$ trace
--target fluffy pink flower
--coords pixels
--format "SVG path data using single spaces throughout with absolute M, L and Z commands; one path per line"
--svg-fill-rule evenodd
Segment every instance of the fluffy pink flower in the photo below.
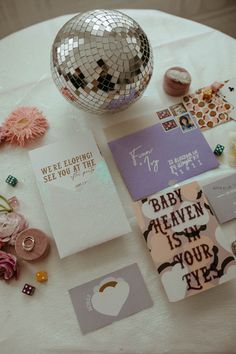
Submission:
M 9 244 L 14 246 L 17 235 L 22 231 L 27 228 L 28 224 L 24 216 L 15 212 L 12 212 L 8 213 L 1 213 L 0 216 L 0 242 L 5 244 L 9 243 Z
M 35 107 L 19 107 L 10 114 L 7 118 L 3 124 L 3 127 L 5 139 L 8 142 L 22 146 L 32 141 L 39 136 L 43 135 L 48 127 L 47 121 L 43 114 Z
M 2 126 L 1 128 L 0 126 L 0 144 L 4 141 L 6 136 L 5 135 L 5 131 Z
M 8 253 L 1 251 L 0 252 L 0 279 L 9 280 L 13 277 L 14 277 L 17 279 L 19 272 L 19 270 L 16 257 Z

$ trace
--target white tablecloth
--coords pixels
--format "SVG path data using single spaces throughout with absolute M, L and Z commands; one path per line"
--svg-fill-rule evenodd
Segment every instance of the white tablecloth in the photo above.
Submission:
M 236 280 L 177 303 L 169 303 L 157 275 L 134 217 L 130 197 L 118 172 L 106 143 L 102 128 L 117 121 L 134 116 L 153 108 L 162 108 L 177 101 L 165 95 L 162 89 L 163 74 L 168 67 L 175 65 L 183 66 L 191 72 L 193 80 L 191 91 L 216 80 L 223 80 L 236 75 L 236 44 L 235 40 L 221 33 L 201 25 L 153 10 L 123 10 L 140 24 L 148 35 L 154 50 L 155 68 L 152 79 L 145 93 L 146 97 L 142 99 L 123 113 L 101 118 L 95 117 L 74 108 L 59 94 L 51 79 L 49 61 L 51 44 L 58 30 L 71 16 L 65 16 L 41 23 L 14 34 L 0 41 L 0 123 L 18 105 L 35 105 L 42 109 L 49 121 L 50 128 L 44 138 L 32 145 L 29 149 L 56 141 L 62 137 L 67 129 L 70 119 L 78 119 L 82 127 L 89 126 L 93 131 L 110 169 L 133 230 L 130 234 L 64 259 L 60 260 L 53 240 L 50 257 L 40 263 L 22 265 L 21 279 L 8 283 L 0 282 L 0 354 L 53 353 L 156 353 L 236 353 Z M 155 306 L 85 336 L 81 334 L 68 294 L 68 289 L 80 284 L 135 262 L 139 264 Z M 41 229 L 51 235 L 46 215 L 35 182 L 28 156 L 27 148 L 23 149 L 6 145 L 0 148 L 0 171 L 1 193 L 7 196 L 16 195 L 21 202 L 20 212 L 27 216 L 31 226 Z M 231 122 L 204 133 L 212 148 L 218 143 L 227 145 L 227 135 L 230 130 L 236 130 L 236 122 Z M 37 285 L 33 279 L 36 270 L 46 269 L 50 276 L 47 284 Z M 236 239 L 236 221 L 224 224 L 225 237 Z M 38 286 L 33 298 L 23 295 L 21 290 L 25 282 Z M 3 181 L 8 174 L 16 175 L 20 182 L 14 190 Z M 214 174 L 220 174 L 231 170 L 228 166 L 226 158 L 222 158 L 220 167 Z M 199 178 L 211 176 L 210 172 Z

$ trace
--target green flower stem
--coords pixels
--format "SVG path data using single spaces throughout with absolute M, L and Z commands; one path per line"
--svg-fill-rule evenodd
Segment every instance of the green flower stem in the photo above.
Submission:
M 13 209 L 10 205 L 8 201 L 4 196 L 0 195 L 0 199 L 2 199 L 7 205 L 7 207 L 1 204 L 0 205 L 0 212 L 4 212 L 2 211 L 8 212 L 12 212 L 13 210 Z

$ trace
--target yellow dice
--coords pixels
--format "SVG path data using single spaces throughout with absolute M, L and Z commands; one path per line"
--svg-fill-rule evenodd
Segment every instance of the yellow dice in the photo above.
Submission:
M 204 89 L 203 92 L 203 99 L 206 100 L 210 100 L 212 97 L 212 93 L 213 93 L 211 88 L 206 88 L 208 89 Z
M 36 273 L 36 279 L 37 281 L 42 283 L 43 282 L 44 282 L 48 280 L 48 273 L 45 271 L 40 271 Z

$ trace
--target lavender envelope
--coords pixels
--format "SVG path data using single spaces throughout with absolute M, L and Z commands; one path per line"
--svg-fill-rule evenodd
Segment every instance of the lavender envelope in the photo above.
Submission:
M 78 133 L 62 142 L 41 147 L 30 152 L 30 156 L 34 170 L 38 186 L 42 199 L 57 246 L 60 257 L 62 258 L 130 232 L 130 227 L 110 174 L 106 163 L 100 154 L 94 138 L 90 133 L 84 134 Z M 86 150 L 93 154 L 95 167 L 89 171 L 85 170 L 83 174 L 76 179 L 72 179 L 70 175 L 45 182 L 43 180 L 43 175 L 39 172 L 43 170 L 42 166 L 53 165 L 57 166 L 58 161 L 65 161 L 65 156 L 68 157 L 86 153 Z M 57 170 L 55 170 L 55 178 L 57 174 Z
M 196 127 L 184 133 L 178 123 L 177 118 L 172 117 L 171 121 L 175 120 L 177 126 L 166 131 L 162 123 L 158 123 L 115 140 L 108 142 L 111 151 L 123 178 L 133 199 L 138 200 L 157 192 L 169 186 L 197 175 L 214 168 L 218 167 L 218 162 L 211 149 L 200 130 Z

